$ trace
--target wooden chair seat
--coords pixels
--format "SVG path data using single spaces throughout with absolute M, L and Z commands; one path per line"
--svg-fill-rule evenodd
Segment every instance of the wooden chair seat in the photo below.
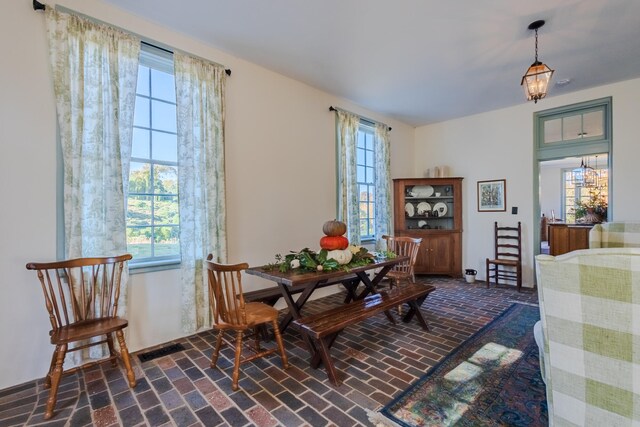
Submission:
M 88 339 L 97 336 L 105 335 L 123 329 L 129 325 L 126 319 L 116 317 L 114 318 L 103 318 L 88 320 L 65 326 L 59 328 L 50 332 L 51 339 L 51 343 L 55 345 Z
M 516 266 L 520 263 L 516 260 L 496 259 L 489 259 L 488 262 L 492 264 L 496 264 L 508 266 Z
M 272 354 L 277 350 L 280 352 L 283 368 L 288 368 L 288 362 L 278 324 L 278 310 L 271 306 L 260 302 L 245 302 L 242 286 L 241 272 L 248 268 L 248 264 L 244 263 L 231 265 L 227 264 L 221 264 L 210 261 L 213 257 L 209 255 L 205 264 L 207 269 L 209 289 L 209 301 L 211 310 L 213 314 L 213 328 L 218 330 L 216 343 L 210 364 L 211 368 L 216 368 L 225 332 L 229 330 L 235 331 L 235 343 L 227 343 L 235 347 L 234 367 L 232 377 L 232 390 L 238 390 L 239 370 L 241 364 L 262 357 Z M 258 333 L 258 329 L 269 323 L 273 326 L 277 348 L 266 350 L 260 348 L 260 337 L 266 335 Z M 243 340 L 245 332 L 253 329 L 255 341 L 254 354 L 243 358 Z

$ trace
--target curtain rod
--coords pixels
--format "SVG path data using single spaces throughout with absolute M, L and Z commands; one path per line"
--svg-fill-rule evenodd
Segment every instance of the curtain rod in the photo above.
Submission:
M 161 50 L 171 54 L 175 53 L 171 50 L 157 45 L 143 40 L 141 40 L 141 43 Z M 33 0 L 33 8 L 35 11 L 42 10 L 46 10 L 46 5 L 42 3 L 37 0 Z M 231 69 L 225 69 L 225 73 L 229 76 L 231 76 Z
M 379 123 L 387 127 L 390 132 L 392 128 L 384 123 L 373 120 L 363 117 L 359 115 L 343 109 L 330 106 L 328 111 L 342 111 L 350 113 L 356 115 L 361 118 L 360 119 L 360 120 L 365 122 L 368 124 L 374 125 Z

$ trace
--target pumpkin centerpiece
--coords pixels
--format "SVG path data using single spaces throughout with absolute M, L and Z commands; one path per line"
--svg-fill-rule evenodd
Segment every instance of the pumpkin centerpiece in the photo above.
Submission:
M 349 241 L 344 235 L 347 229 L 346 224 L 343 222 L 336 220 L 326 221 L 322 228 L 325 235 L 320 240 L 320 246 L 321 248 L 329 251 L 346 249 L 349 245 Z

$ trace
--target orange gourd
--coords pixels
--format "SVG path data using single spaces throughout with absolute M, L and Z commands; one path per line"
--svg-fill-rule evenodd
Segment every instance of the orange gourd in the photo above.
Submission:
M 338 249 L 341 250 L 345 249 L 349 246 L 349 242 L 347 238 L 343 236 L 325 236 L 320 239 L 320 248 L 328 250 L 334 250 Z

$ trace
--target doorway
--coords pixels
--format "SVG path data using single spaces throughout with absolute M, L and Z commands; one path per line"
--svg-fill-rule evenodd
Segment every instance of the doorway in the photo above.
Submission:
M 608 219 L 609 191 L 609 157 L 607 153 L 578 157 L 567 157 L 539 162 L 539 176 L 540 236 L 539 253 L 550 254 L 549 241 L 549 229 L 550 225 L 569 224 L 580 224 L 584 225 L 604 221 Z

